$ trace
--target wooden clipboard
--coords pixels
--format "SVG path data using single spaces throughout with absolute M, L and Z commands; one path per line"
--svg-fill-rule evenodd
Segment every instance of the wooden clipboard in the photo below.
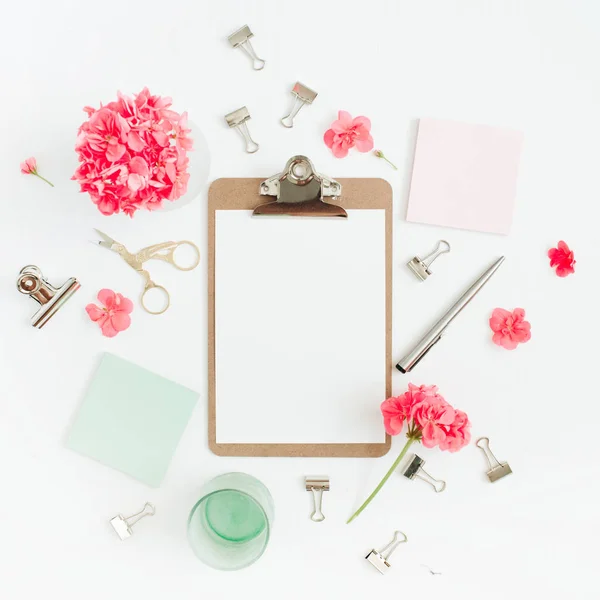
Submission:
M 390 450 L 391 437 L 386 434 L 384 443 L 327 443 L 319 444 L 273 443 L 216 443 L 217 414 L 216 405 L 215 311 L 215 249 L 216 211 L 229 210 L 253 210 L 265 203 L 265 198 L 258 193 L 265 180 L 254 178 L 229 178 L 215 180 L 210 187 L 208 197 L 208 397 L 208 437 L 210 450 L 218 456 L 303 457 L 381 457 Z M 374 178 L 362 179 L 338 179 L 342 187 L 341 199 L 327 199 L 329 205 L 342 206 L 347 209 L 385 209 L 385 268 L 386 280 L 385 289 L 386 397 L 391 396 L 391 375 L 393 371 L 392 348 L 392 188 L 386 180 Z M 379 410 L 379 405 L 375 401 L 374 410 Z

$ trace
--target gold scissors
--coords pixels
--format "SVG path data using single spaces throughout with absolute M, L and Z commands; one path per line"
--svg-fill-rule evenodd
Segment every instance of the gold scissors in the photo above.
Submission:
M 189 241 L 170 242 L 164 242 L 144 248 L 135 254 L 130 253 L 124 246 L 99 230 L 95 229 L 96 233 L 103 239 L 97 242 L 99 245 L 118 253 L 125 262 L 144 277 L 145 281 L 145 286 L 140 299 L 141 304 L 145 311 L 151 314 L 162 314 L 170 307 L 170 296 L 167 290 L 163 286 L 155 284 L 150 277 L 149 273 L 143 268 L 143 263 L 152 259 L 161 260 L 169 263 L 179 270 L 184 271 L 192 270 L 198 266 L 200 259 L 200 252 L 197 246 L 193 243 Z M 144 303 L 144 298 L 147 292 L 153 289 L 161 290 L 164 294 L 166 299 L 166 305 L 160 310 L 154 311 L 149 309 Z M 174 254 L 178 248 L 185 245 L 190 246 L 196 251 L 196 260 L 189 266 L 182 266 L 175 261 Z

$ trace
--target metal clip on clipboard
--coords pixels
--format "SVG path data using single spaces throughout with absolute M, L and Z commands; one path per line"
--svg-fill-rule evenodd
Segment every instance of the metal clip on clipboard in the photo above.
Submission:
M 253 215 L 275 215 L 327 217 L 348 217 L 347 213 L 341 206 L 325 202 L 325 198 L 330 197 L 337 200 L 341 194 L 341 184 L 330 178 L 316 172 L 312 163 L 306 156 L 298 155 L 291 158 L 286 165 L 284 171 L 262 182 L 259 189 L 260 196 L 275 196 L 276 200 L 262 204 L 254 209 Z

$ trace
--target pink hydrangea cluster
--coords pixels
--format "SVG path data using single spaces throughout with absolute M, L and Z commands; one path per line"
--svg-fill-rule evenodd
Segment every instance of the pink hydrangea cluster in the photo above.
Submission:
M 172 98 L 151 95 L 145 87 L 139 94 L 129 97 L 119 93 L 117 100 L 97 109 L 89 107 L 83 108 L 89 118 L 80 127 L 75 148 L 81 163 L 72 178 L 80 183 L 81 192 L 88 192 L 102 214 L 111 215 L 122 211 L 131 216 L 139 209 L 153 210 L 160 207 L 164 200 L 174 201 L 186 193 L 189 177 L 187 152 L 193 148 L 187 125 L 187 113 L 180 114 L 170 109 Z
M 470 429 L 471 425 L 467 416 L 464 412 L 453 408 L 439 393 L 437 386 L 417 386 L 409 383 L 409 389 L 402 395 L 385 400 L 381 406 L 385 428 L 388 434 L 395 435 L 400 434 L 405 422 L 408 423 L 408 437 L 416 441 L 421 441 L 425 447 L 430 448 L 437 446 L 442 450 L 456 452 L 468 444 L 471 438 Z

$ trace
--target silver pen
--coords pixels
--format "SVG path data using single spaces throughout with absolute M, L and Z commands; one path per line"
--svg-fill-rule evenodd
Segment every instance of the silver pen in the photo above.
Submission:
M 409 373 L 417 364 L 441 338 L 447 327 L 475 296 L 488 281 L 504 261 L 506 257 L 502 256 L 484 272 L 444 315 L 423 337 L 411 351 L 397 363 L 396 368 L 403 373 Z

